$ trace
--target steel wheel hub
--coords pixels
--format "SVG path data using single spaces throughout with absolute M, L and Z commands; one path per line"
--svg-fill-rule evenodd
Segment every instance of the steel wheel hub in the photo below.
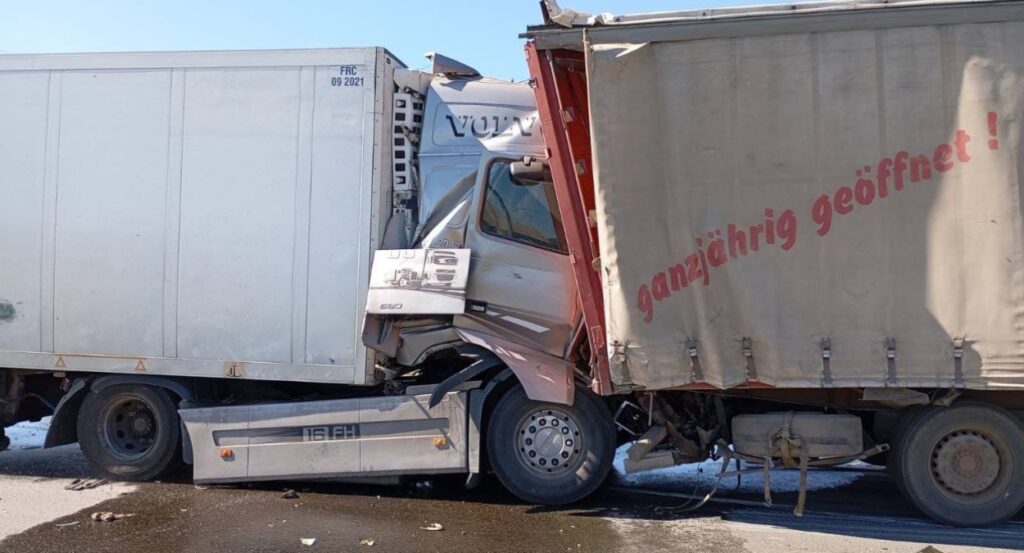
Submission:
M 109 405 L 107 409 L 101 437 L 110 453 L 122 460 L 131 461 L 145 455 L 155 442 L 157 432 L 155 415 L 145 402 L 126 398 L 116 403 Z
M 948 491 L 961 495 L 974 495 L 986 491 L 995 484 L 1000 475 L 1001 465 L 999 452 L 995 444 L 981 433 L 965 431 L 951 433 L 943 438 L 933 451 L 932 466 L 934 476 Z
M 578 426 L 567 414 L 556 409 L 544 409 L 528 414 L 520 421 L 516 431 L 516 450 L 523 465 L 533 470 L 547 474 L 559 473 L 576 469 L 582 458 L 582 436 Z

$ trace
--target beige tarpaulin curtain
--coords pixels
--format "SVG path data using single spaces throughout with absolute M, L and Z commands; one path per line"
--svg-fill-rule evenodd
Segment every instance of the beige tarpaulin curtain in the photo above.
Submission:
M 627 44 L 593 44 L 587 54 L 596 183 L 609 348 L 616 383 L 662 388 L 699 381 L 726 388 L 754 380 L 781 387 L 858 386 L 909 386 L 1024 387 L 1024 251 L 1021 202 L 1021 122 L 1024 115 L 1024 23 L 998 23 Z

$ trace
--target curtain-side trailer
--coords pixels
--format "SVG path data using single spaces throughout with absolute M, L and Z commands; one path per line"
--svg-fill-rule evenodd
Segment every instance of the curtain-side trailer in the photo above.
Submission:
M 528 56 L 588 333 L 595 388 L 603 393 L 633 392 L 662 428 L 648 438 L 670 444 L 662 453 L 630 456 L 641 467 L 701 458 L 715 441 L 748 459 L 773 458 L 788 466 L 828 463 L 884 443 L 893 450 L 872 455 L 872 462 L 886 464 L 908 497 L 926 514 L 951 525 L 989 524 L 1012 516 L 1024 505 L 1024 353 L 1021 326 L 1024 231 L 1021 126 L 1024 109 L 1024 4 L 1017 2 L 888 2 L 816 3 L 623 16 L 580 14 L 546 2 L 546 24 L 526 32 Z

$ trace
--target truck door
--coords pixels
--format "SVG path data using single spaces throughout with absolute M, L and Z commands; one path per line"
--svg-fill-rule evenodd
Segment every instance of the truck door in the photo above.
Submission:
M 465 316 L 458 317 L 457 326 L 475 329 L 535 348 L 548 354 L 564 357 L 579 317 L 576 305 L 576 286 L 568 255 L 554 190 L 550 178 L 524 179 L 512 176 L 512 164 L 523 159 L 492 157 L 483 159 L 465 242 L 472 254 L 467 295 L 469 305 Z

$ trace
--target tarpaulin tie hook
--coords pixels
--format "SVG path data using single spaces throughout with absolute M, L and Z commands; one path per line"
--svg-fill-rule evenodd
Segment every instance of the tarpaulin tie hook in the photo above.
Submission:
M 752 339 L 749 337 L 743 337 L 741 340 L 742 353 L 746 361 L 746 375 L 748 381 L 757 381 L 757 372 L 752 350 Z
M 955 337 L 953 341 L 954 373 L 954 381 L 956 387 L 964 387 L 964 382 L 962 361 L 964 350 L 964 339 L 961 337 Z
M 887 382 L 891 385 L 897 385 L 896 368 L 896 339 L 892 337 L 888 337 L 885 342 L 886 352 L 887 374 Z
M 704 378 L 698 353 L 698 341 L 692 338 L 687 340 L 687 351 L 690 358 L 692 373 L 692 380 L 695 382 L 702 382 Z
M 832 374 L 830 365 L 831 353 L 831 343 L 830 338 L 826 337 L 820 340 L 820 347 L 822 362 L 822 385 L 826 387 L 832 387 Z

